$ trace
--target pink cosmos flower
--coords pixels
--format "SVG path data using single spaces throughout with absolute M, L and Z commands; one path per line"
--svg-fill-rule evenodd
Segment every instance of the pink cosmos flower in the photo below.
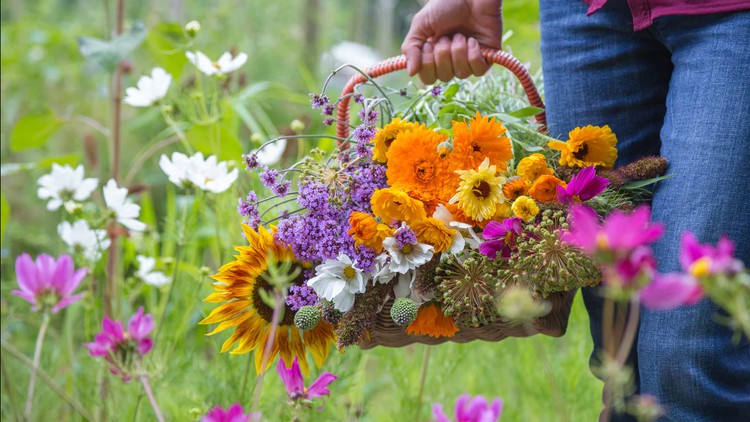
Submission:
M 566 187 L 561 186 L 557 186 L 557 197 L 558 201 L 565 204 L 575 202 L 584 202 L 591 199 L 604 191 L 609 183 L 609 179 L 602 177 L 596 175 L 595 167 L 591 166 L 583 169 L 573 176 Z
M 62 255 L 56 259 L 46 254 L 39 255 L 34 262 L 29 255 L 25 253 L 17 257 L 15 267 L 20 290 L 13 290 L 11 293 L 20 297 L 31 303 L 33 312 L 51 305 L 51 313 L 56 313 L 84 296 L 84 294 L 71 295 L 85 277 L 87 273 L 87 268 L 75 269 L 71 255 Z
M 479 246 L 479 251 L 483 254 L 493 259 L 497 257 L 498 251 L 502 259 L 509 259 L 516 242 L 516 238 L 522 233 L 522 219 L 517 217 L 504 219 L 502 223 L 497 221 L 492 221 L 488 223 L 483 232 L 482 235 L 486 241 Z
M 633 252 L 621 258 L 617 259 L 611 268 L 605 268 L 605 275 L 607 279 L 611 280 L 616 278 L 622 286 L 630 286 L 641 277 L 645 276 L 649 279 L 652 277 L 656 269 L 656 260 L 653 256 L 651 247 L 641 246 L 636 248 Z
M 245 422 L 260 421 L 260 416 L 256 413 L 251 413 L 245 414 L 243 408 L 239 403 L 236 403 L 225 409 L 220 406 L 216 406 L 209 411 L 201 420 L 201 422 Z
M 138 311 L 131 318 L 128 324 L 128 329 L 126 333 L 121 322 L 112 320 L 104 316 L 102 323 L 102 331 L 95 336 L 94 342 L 85 344 L 84 345 L 93 357 L 104 356 L 106 361 L 110 364 L 110 370 L 113 374 L 122 376 L 124 382 L 130 379 L 129 373 L 131 369 L 128 363 L 133 361 L 133 352 L 137 352 L 141 357 L 149 352 L 153 346 L 153 340 L 148 336 L 154 328 L 154 322 L 151 314 L 144 314 L 143 307 L 139 307 Z
M 743 270 L 744 266 L 742 262 L 734 257 L 734 252 L 735 244 L 726 236 L 722 236 L 715 247 L 709 244 L 700 244 L 692 232 L 684 232 L 681 240 L 680 261 L 683 271 L 687 272 L 696 277 L 712 274 L 727 272 L 730 273 L 737 273 Z
M 650 209 L 646 206 L 640 206 L 630 213 L 625 213 L 621 211 L 615 211 L 607 217 L 603 224 L 599 224 L 599 216 L 589 207 L 581 205 L 571 207 L 571 230 L 564 234 L 563 240 L 579 247 L 585 251 L 591 253 L 597 250 L 611 250 L 617 252 L 625 252 L 632 251 L 642 246 L 646 246 L 656 241 L 663 234 L 664 230 L 662 223 L 650 223 Z
M 304 380 L 296 356 L 291 367 L 287 369 L 282 359 L 280 359 L 277 365 L 277 370 L 281 379 L 285 386 L 290 400 L 294 401 L 299 400 L 310 400 L 330 395 L 330 390 L 326 387 L 338 377 L 326 371 L 320 375 L 309 387 L 305 387 Z
M 653 281 L 644 288 L 640 293 L 640 298 L 642 303 L 646 308 L 654 310 L 665 310 L 675 308 L 679 306 L 690 305 L 697 303 L 702 297 L 703 292 L 700 286 L 695 279 L 687 275 L 680 273 L 670 273 L 666 274 L 657 274 Z
M 469 394 L 464 394 L 459 397 L 456 403 L 454 412 L 456 422 L 495 422 L 499 420 L 502 411 L 503 403 L 501 399 L 497 398 L 493 399 L 491 404 L 488 403 L 487 399 L 480 395 L 475 396 L 472 400 Z M 434 422 L 452 422 L 450 418 L 444 413 L 440 404 L 433 405 L 433 414 Z

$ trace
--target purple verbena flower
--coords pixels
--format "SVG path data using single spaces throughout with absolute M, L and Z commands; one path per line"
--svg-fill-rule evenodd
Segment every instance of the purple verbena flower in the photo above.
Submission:
M 327 126 L 331 126 L 334 122 L 334 119 L 332 118 L 327 118 L 323 120 L 323 124 Z
M 369 125 L 363 124 L 356 127 L 353 133 L 353 139 L 359 143 L 367 143 L 374 139 L 376 135 L 375 128 Z
M 363 142 L 359 142 L 356 146 L 355 151 L 358 156 L 364 158 L 371 157 L 372 155 L 372 150 L 368 145 L 368 144 Z
M 329 103 L 329 99 L 327 95 L 323 94 L 311 93 L 309 94 L 311 98 L 310 100 L 313 109 L 320 109 L 327 105 Z
M 303 306 L 311 306 L 316 304 L 320 300 L 313 289 L 305 285 L 293 286 L 289 289 L 289 293 L 286 299 L 286 304 L 289 305 L 292 311 L 296 311 Z
M 304 379 L 296 356 L 290 368 L 286 368 L 284 361 L 280 359 L 277 365 L 277 370 L 281 379 L 285 386 L 289 399 L 294 402 L 299 401 L 311 400 L 330 395 L 330 390 L 326 387 L 339 377 L 327 372 L 323 372 L 309 387 L 305 387 Z
M 323 105 L 321 112 L 324 115 L 331 116 L 333 115 L 334 107 L 333 105 L 329 104 L 324 106 Z
M 441 95 L 443 91 L 443 87 L 440 85 L 435 85 L 431 88 L 430 95 L 433 97 L 437 97 Z
M 503 404 L 502 400 L 498 398 L 493 399 L 492 404 L 488 403 L 487 399 L 480 395 L 478 395 L 473 398 L 467 394 L 459 396 L 455 406 L 454 413 L 456 422 L 494 422 L 498 421 L 502 412 Z M 434 422 L 452 422 L 450 418 L 444 413 L 440 404 L 433 404 L 433 414 Z
M 377 122 L 379 113 L 373 108 L 364 108 L 358 112 L 358 116 L 359 116 L 363 124 L 370 125 L 375 125 Z
M 201 422 L 249 422 L 260 421 L 260 413 L 249 413 L 245 414 L 243 408 L 239 403 L 236 403 L 225 409 L 220 406 L 216 406 L 209 411 L 201 420 Z
M 84 293 L 72 295 L 73 291 L 78 287 L 87 274 L 88 268 L 75 269 L 71 255 L 61 255 L 56 259 L 46 254 L 39 255 L 35 262 L 28 254 L 24 253 L 16 258 L 15 269 L 20 290 L 13 290 L 11 293 L 24 299 L 32 305 L 32 311 L 45 310 L 50 310 L 55 313 L 82 298 Z
M 277 185 L 277 180 L 279 176 L 279 172 L 276 170 L 271 168 L 267 168 L 259 174 L 260 180 L 267 188 L 271 189 Z
M 509 259 L 512 251 L 515 247 L 517 237 L 522 233 L 523 227 L 521 218 L 516 217 L 512 218 L 505 218 L 502 222 L 494 221 L 489 222 L 483 231 L 482 235 L 486 241 L 479 245 L 479 251 L 490 258 L 495 259 L 500 251 L 500 257 L 504 259 Z
M 271 190 L 273 194 L 279 196 L 277 197 L 282 197 L 286 196 L 289 192 L 291 187 L 291 181 L 287 180 L 284 180 L 272 187 Z
M 363 104 L 365 99 L 364 95 L 363 95 L 360 93 L 355 93 L 353 96 L 354 102 L 357 104 Z
M 94 342 L 83 344 L 90 352 L 92 357 L 103 356 L 110 365 L 110 371 L 114 374 L 122 377 L 123 381 L 128 381 L 132 370 L 131 366 L 136 359 L 140 359 L 153 348 L 153 340 L 148 336 L 154 328 L 153 315 L 145 314 L 141 306 L 129 321 L 127 333 L 120 321 L 114 321 L 107 317 L 102 318 L 102 331 L 95 336 Z
M 404 87 L 404 89 L 400 89 L 399 91 L 399 95 L 402 97 L 406 97 L 407 95 L 407 91 Z
M 416 234 L 409 226 L 404 223 L 394 234 L 394 239 L 395 237 L 399 249 L 403 249 L 405 245 L 413 245 L 417 243 L 417 238 Z
M 250 154 L 243 154 L 242 157 L 245 164 L 247 170 L 253 170 L 257 168 L 259 166 L 258 155 L 257 153 L 254 153 Z
M 559 202 L 566 204 L 577 202 L 584 202 L 591 199 L 604 191 L 609 184 L 609 179 L 602 177 L 596 175 L 596 171 L 594 165 L 583 169 L 573 176 L 571 180 L 566 187 L 561 186 L 557 186 L 557 198 Z

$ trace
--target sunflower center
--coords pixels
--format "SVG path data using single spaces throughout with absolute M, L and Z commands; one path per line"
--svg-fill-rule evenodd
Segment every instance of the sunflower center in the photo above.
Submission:
M 412 252 L 413 248 L 414 247 L 410 244 L 405 244 L 401 249 L 401 253 L 407 255 Z
M 262 290 L 268 295 L 273 297 L 273 288 L 264 277 L 267 274 L 265 273 L 256 278 L 251 295 L 253 306 L 259 316 L 269 323 L 272 323 L 274 308 L 264 302 L 259 291 Z M 278 325 L 285 326 L 294 324 L 294 317 L 295 313 L 288 304 L 284 303 L 284 312 Z M 301 272 L 299 276 L 291 283 L 294 285 L 302 285 L 304 282 L 304 272 Z M 302 267 L 298 264 L 295 264 L 291 271 L 298 267 Z
M 433 177 L 434 173 L 434 165 L 428 161 L 424 160 L 420 162 L 415 166 L 415 174 L 417 179 L 421 182 L 426 183 L 431 181 Z
M 474 195 L 482 199 L 486 198 L 490 195 L 491 191 L 491 187 L 488 182 L 484 181 L 481 181 L 474 187 L 473 191 Z
M 589 149 L 587 144 L 583 143 L 579 149 L 575 152 L 572 154 L 575 158 L 582 161 L 587 154 Z
M 343 274 L 346 279 L 353 279 L 356 275 L 356 271 L 350 264 L 343 269 Z

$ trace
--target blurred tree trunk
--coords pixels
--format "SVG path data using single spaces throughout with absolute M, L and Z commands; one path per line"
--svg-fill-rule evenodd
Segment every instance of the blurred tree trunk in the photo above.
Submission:
M 319 22 L 320 10 L 320 0 L 306 0 L 303 13 L 304 17 L 305 50 L 303 53 L 305 63 L 310 70 L 315 71 L 318 57 Z
M 353 0 L 352 17 L 351 22 L 352 24 L 350 28 L 350 40 L 356 42 L 361 43 L 365 43 L 365 22 L 367 6 L 364 0 Z
M 382 54 L 388 57 L 394 54 L 394 36 L 396 32 L 394 22 L 395 4 L 395 0 L 377 0 L 377 14 L 378 22 L 376 26 L 375 36 L 376 42 L 376 49 Z

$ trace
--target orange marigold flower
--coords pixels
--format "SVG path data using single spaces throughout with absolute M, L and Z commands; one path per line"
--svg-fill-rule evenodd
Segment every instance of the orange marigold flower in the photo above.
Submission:
M 554 171 L 548 167 L 545 156 L 539 153 L 534 153 L 520 160 L 517 167 L 517 175 L 521 177 L 529 183 L 533 183 L 536 179 L 542 175 L 553 175 Z
M 509 138 L 504 135 L 507 130 L 501 122 L 491 118 L 482 116 L 477 112 L 475 118 L 468 122 L 453 122 L 452 126 L 454 139 L 453 140 L 454 151 L 451 155 L 451 159 L 456 162 L 455 166 L 456 170 L 475 168 L 479 166 L 485 158 L 489 157 L 491 165 L 495 165 L 501 172 L 506 170 L 508 161 L 512 158 L 512 146 Z
M 354 239 L 356 244 L 361 244 L 370 239 L 375 235 L 377 228 L 377 222 L 374 217 L 366 213 L 355 211 L 350 214 L 348 221 L 350 225 L 348 233 Z
M 608 125 L 602 127 L 589 125 L 582 128 L 578 127 L 569 132 L 569 138 L 568 142 L 554 141 L 549 142 L 548 146 L 552 149 L 561 151 L 560 164 L 571 167 L 575 166 L 583 168 L 591 166 L 597 166 L 605 168 L 612 168 L 617 158 L 617 151 L 616 147 L 617 141 L 616 135 L 612 132 Z
M 459 329 L 451 318 L 445 315 L 439 305 L 434 303 L 422 305 L 418 311 L 417 318 L 407 327 L 406 334 L 417 335 L 425 335 L 437 338 L 442 337 L 453 337 Z
M 410 197 L 405 191 L 396 187 L 375 190 L 371 198 L 371 204 L 373 213 L 383 221 L 388 222 L 392 220 L 405 221 L 409 223 L 425 219 L 427 217 L 424 205 L 421 201 Z
M 383 163 L 387 163 L 387 153 L 391 145 L 400 133 L 413 129 L 417 124 L 396 118 L 394 118 L 391 122 L 381 129 L 379 129 L 373 141 L 374 142 L 373 153 L 373 160 Z
M 557 186 L 561 186 L 565 187 L 567 184 L 563 181 L 552 175 L 542 175 L 535 181 L 529 190 L 529 193 L 532 198 L 540 202 L 551 202 L 556 200 L 557 196 Z
M 387 225 L 388 224 L 378 223 L 375 234 L 369 239 L 363 243 L 367 247 L 373 250 L 377 253 L 382 253 L 384 249 L 382 243 L 387 237 L 392 237 L 394 233 L 394 229 Z
M 457 231 L 446 226 L 442 220 L 430 217 L 424 220 L 419 221 L 411 225 L 412 230 L 416 233 L 417 239 L 420 243 L 424 243 L 433 246 L 436 253 L 449 250 L 453 242 L 452 237 Z
M 520 196 L 527 195 L 529 187 L 528 183 L 525 179 L 521 178 L 511 178 L 503 185 L 502 190 L 505 199 L 512 202 L 513 201 Z
M 409 131 L 401 133 L 391 145 L 386 155 L 388 159 L 387 181 L 390 186 L 399 186 L 406 191 L 417 191 L 432 195 L 441 200 L 446 201 L 452 196 L 458 184 L 458 177 L 449 166 L 451 162 L 449 158 L 438 156 L 438 147 L 446 138 L 442 135 L 421 125 Z

